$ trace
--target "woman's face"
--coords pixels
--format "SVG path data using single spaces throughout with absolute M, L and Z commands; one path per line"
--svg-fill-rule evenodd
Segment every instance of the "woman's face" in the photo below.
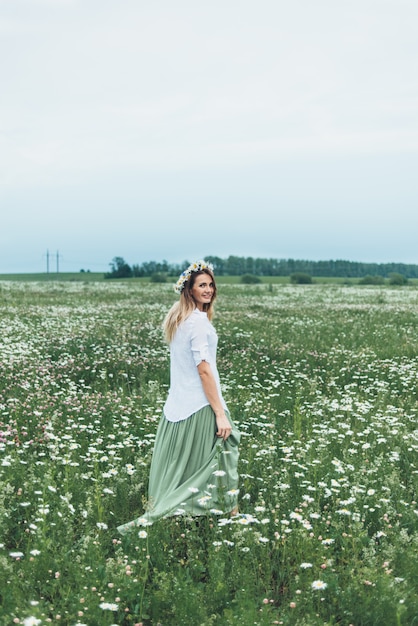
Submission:
M 202 273 L 197 276 L 191 289 L 191 294 L 195 302 L 197 307 L 200 311 L 204 311 L 204 306 L 210 304 L 212 300 L 214 293 L 214 284 L 210 275 L 205 273 Z

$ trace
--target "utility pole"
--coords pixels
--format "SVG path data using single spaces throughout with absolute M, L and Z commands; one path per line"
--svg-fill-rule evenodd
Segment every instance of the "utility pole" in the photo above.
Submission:
M 49 251 L 47 248 L 46 257 L 46 269 L 48 275 L 49 273 Z
M 56 270 L 58 274 L 59 272 L 59 253 L 57 249 L 56 258 Z

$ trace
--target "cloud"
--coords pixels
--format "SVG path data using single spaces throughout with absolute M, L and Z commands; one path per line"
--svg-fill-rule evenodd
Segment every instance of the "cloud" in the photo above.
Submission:
M 266 241 L 265 227 L 258 230 L 251 211 L 288 233 L 289 246 L 296 245 L 298 231 L 292 230 L 293 216 L 307 215 L 315 206 L 321 238 L 334 206 L 358 219 L 368 210 L 377 222 L 385 210 L 404 214 L 416 207 L 417 193 L 415 166 L 418 150 L 418 41 L 416 37 L 418 6 L 415 0 L 285 1 L 217 0 L 205 4 L 191 0 L 143 2 L 128 0 L 118 3 L 105 0 L 1 0 L 0 41 L 2 97 L 0 103 L 0 195 L 16 216 L 36 211 L 40 231 L 58 206 L 70 225 L 72 216 L 85 216 L 86 231 L 94 233 L 94 222 L 102 224 L 101 240 L 110 242 L 116 230 L 105 231 L 103 214 L 116 206 L 127 223 L 137 223 L 138 211 L 146 215 L 151 228 L 167 208 L 186 219 L 197 206 L 224 223 L 227 215 L 233 216 L 226 226 L 225 245 L 230 241 L 239 218 L 247 235 Z M 3 236 L 12 241 L 16 222 Z M 57 220 L 54 237 L 63 231 Z M 75 229 L 67 228 L 68 237 L 76 237 Z

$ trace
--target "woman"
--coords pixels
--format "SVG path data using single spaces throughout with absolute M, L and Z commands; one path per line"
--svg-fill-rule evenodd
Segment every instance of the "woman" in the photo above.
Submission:
M 216 362 L 217 334 L 211 323 L 216 292 L 216 286 L 212 266 L 202 260 L 190 265 L 181 275 L 174 288 L 181 298 L 169 311 L 164 322 L 165 335 L 170 347 L 170 388 L 156 436 L 150 471 L 147 511 L 141 517 L 117 528 L 122 535 L 138 526 L 150 524 L 163 517 L 187 514 L 195 516 L 210 512 L 216 514 L 229 512 L 233 515 L 237 514 L 238 478 L 237 465 L 240 434 L 234 426 L 222 395 Z

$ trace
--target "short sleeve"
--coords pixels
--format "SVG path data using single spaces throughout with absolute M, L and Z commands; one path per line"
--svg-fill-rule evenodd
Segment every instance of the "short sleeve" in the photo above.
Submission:
M 192 354 L 196 367 L 203 361 L 211 362 L 210 361 L 209 340 L 210 326 L 206 317 L 198 317 L 194 322 L 191 337 L 191 346 Z

